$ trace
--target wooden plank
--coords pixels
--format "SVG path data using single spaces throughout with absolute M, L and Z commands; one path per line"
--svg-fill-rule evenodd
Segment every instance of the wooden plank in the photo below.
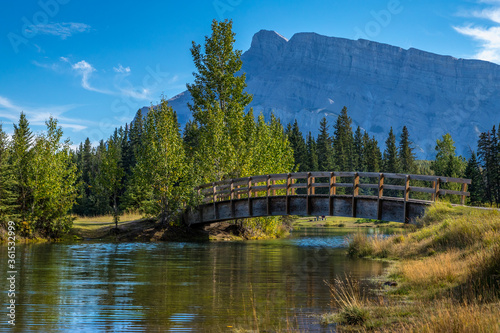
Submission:
M 395 185 L 384 185 L 384 189 L 389 190 L 398 190 L 403 191 L 405 190 L 405 186 Z
M 275 192 L 276 190 L 287 189 L 287 184 L 277 184 L 275 185 L 271 185 L 271 189 L 273 192 L 273 196 L 277 195 L 276 194 Z
M 357 187 L 362 188 L 367 188 L 378 189 L 379 187 L 379 185 L 377 184 L 372 184 L 364 183 L 366 184 L 361 183 L 357 185 L 359 186 Z
M 373 172 L 360 172 L 357 174 L 361 177 L 378 178 L 379 178 L 380 174 L 381 173 Z
M 469 185 L 471 184 L 471 180 L 469 179 L 458 178 L 448 177 L 440 177 L 440 181 L 442 182 L 446 182 L 451 183 L 449 182 L 464 184 L 464 183 Z
M 331 173 L 332 172 L 311 172 L 312 177 L 319 178 L 329 178 Z
M 305 183 L 298 183 L 294 184 L 291 184 L 291 188 L 294 190 L 300 188 L 306 188 L 309 186 Z M 295 192 L 292 194 L 295 195 Z
M 353 187 L 353 184 L 351 183 L 336 183 L 335 186 L 338 187 Z
M 418 175 L 410 175 L 411 180 L 429 181 L 434 181 L 439 177 L 435 176 L 419 175 Z
M 276 190 L 274 186 L 276 185 L 276 181 L 273 179 L 271 182 L 272 197 L 273 196 L 277 195 L 276 194 Z
M 266 191 L 268 187 L 266 186 L 268 185 L 263 185 L 261 186 L 253 186 L 252 189 L 254 193 L 264 191 Z
M 406 179 L 407 174 L 400 174 L 388 173 L 384 173 L 385 178 L 390 179 Z
M 311 189 L 311 194 L 314 195 L 315 193 L 315 189 L 314 185 L 315 181 L 315 177 L 312 176 L 310 177 L 311 181 L 310 187 Z
M 470 193 L 468 192 L 457 191 L 451 190 L 440 189 L 439 191 L 439 195 L 448 195 L 446 194 L 453 195 L 466 196 L 470 196 Z
M 314 183 L 310 186 L 313 188 L 329 188 L 330 186 L 330 184 L 326 183 Z
M 307 172 L 301 172 L 297 173 L 292 173 L 292 178 L 295 179 L 305 179 L 307 178 L 309 173 Z
M 410 191 L 413 192 L 431 193 L 432 195 L 435 192 L 434 188 L 422 187 L 410 186 Z
M 355 176 L 355 172 L 335 172 L 335 176 L 340 177 L 353 177 Z

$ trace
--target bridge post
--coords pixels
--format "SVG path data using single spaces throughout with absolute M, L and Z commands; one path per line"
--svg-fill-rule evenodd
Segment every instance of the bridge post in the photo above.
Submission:
M 380 220 L 382 219 L 382 205 L 383 201 L 382 200 L 383 194 L 384 178 L 385 178 L 383 173 L 380 173 L 379 176 L 378 192 L 377 207 L 377 219 Z
M 410 188 L 410 177 L 411 176 L 407 175 L 405 177 L 405 181 L 404 200 L 404 216 L 403 221 L 404 223 L 408 223 L 408 204 Z
M 215 219 L 219 218 L 217 216 L 217 204 L 216 206 L 217 199 L 217 195 L 216 186 L 215 182 L 212 183 L 213 193 L 213 201 L 214 217 Z
M 268 216 L 271 215 L 270 207 L 270 203 L 271 185 L 271 176 L 269 175 L 268 174 L 266 182 L 267 190 L 267 210 L 267 214 Z
M 466 192 L 467 190 L 467 183 L 463 183 L 462 186 L 462 192 Z M 461 205 L 465 205 L 465 201 L 466 197 L 467 196 L 463 195 L 461 197 Z
M 330 175 L 330 179 L 329 196 L 330 194 L 329 203 L 329 215 L 332 216 L 334 215 L 334 200 L 333 196 L 337 195 L 336 194 L 336 187 L 335 185 L 336 181 L 336 177 L 334 172 L 331 172 Z
M 290 199 L 289 197 L 291 193 L 291 185 L 292 181 L 291 177 L 292 177 L 291 173 L 288 173 L 286 183 L 286 214 L 289 215 L 290 213 L 290 203 L 289 205 Z
M 230 201 L 231 211 L 231 215 L 234 219 L 235 215 L 235 211 L 234 194 L 234 183 L 233 179 L 231 179 L 230 188 Z
M 306 211 L 307 215 L 311 215 L 310 198 L 312 186 L 312 181 L 311 172 L 309 172 L 307 178 L 307 188 L 306 207 Z
M 438 197 L 439 197 L 440 183 L 440 179 L 439 177 L 435 179 L 437 180 L 432 182 L 432 186 L 434 190 L 434 193 L 432 195 L 432 201 L 437 201 Z
M 251 217 L 253 215 L 252 210 L 252 199 L 251 201 L 252 195 L 252 177 L 249 177 L 248 180 L 248 206 L 249 216 Z
M 356 196 L 357 197 L 359 193 L 359 174 L 356 172 L 354 175 L 353 181 L 353 185 L 352 204 L 352 217 L 356 217 L 357 200 Z

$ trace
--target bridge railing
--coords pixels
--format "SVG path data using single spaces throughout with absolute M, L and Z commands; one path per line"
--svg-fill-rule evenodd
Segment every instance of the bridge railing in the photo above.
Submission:
M 337 188 L 350 188 L 348 195 L 354 197 L 360 196 L 359 189 L 365 189 L 375 190 L 375 195 L 361 195 L 362 197 L 383 198 L 397 197 L 405 201 L 411 200 L 410 193 L 429 193 L 431 201 L 435 201 L 442 195 L 459 195 L 461 204 L 465 204 L 465 198 L 470 195 L 467 191 L 467 186 L 472 183 L 470 179 L 423 175 L 365 172 L 301 172 L 299 173 L 277 174 L 263 175 L 232 179 L 201 185 L 196 188 L 204 203 L 213 203 L 221 201 L 248 198 L 259 196 L 272 196 L 283 195 L 290 196 L 297 195 L 297 189 L 305 189 L 305 195 L 316 195 L 337 196 Z M 442 189 L 441 185 L 447 183 L 461 184 L 461 190 Z M 411 184 L 412 181 L 422 181 L 431 186 L 417 186 Z M 316 188 L 327 188 L 326 193 L 316 194 Z M 399 182 L 404 185 L 387 184 L 386 180 L 395 179 L 392 183 Z M 376 179 L 376 183 L 364 182 L 359 180 Z M 402 198 L 394 195 L 395 191 L 403 192 Z M 345 183 L 346 178 L 353 180 Z M 388 196 L 386 190 L 392 190 Z M 338 178 L 344 182 L 337 182 Z

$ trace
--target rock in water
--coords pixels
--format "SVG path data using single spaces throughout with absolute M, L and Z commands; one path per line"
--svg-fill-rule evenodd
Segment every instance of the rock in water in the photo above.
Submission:
M 247 76 L 247 91 L 255 95 L 250 105 L 257 116 L 261 112 L 268 118 L 272 111 L 285 124 L 298 119 L 302 133 L 317 133 L 321 118 L 326 116 L 331 126 L 344 105 L 348 108 L 355 129 L 358 125 L 376 137 L 382 150 L 391 125 L 398 134 L 405 124 L 408 128 L 419 158 L 434 158 L 436 139 L 447 133 L 451 134 L 456 143 L 457 153 L 468 155 L 469 146 L 475 149 L 479 133 L 500 123 L 500 66 L 486 61 L 458 59 L 426 52 L 412 48 L 408 50 L 393 46 L 365 40 L 353 40 L 324 36 L 313 33 L 298 33 L 288 40 L 275 32 L 263 30 L 254 35 L 250 49 L 242 55 L 243 69 Z M 185 92 L 169 100 L 178 114 L 182 125 L 191 117 L 186 104 L 190 99 L 189 93 Z

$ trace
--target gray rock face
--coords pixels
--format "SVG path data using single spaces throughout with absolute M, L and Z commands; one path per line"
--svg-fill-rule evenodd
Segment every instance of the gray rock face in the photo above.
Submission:
M 382 149 L 391 125 L 398 134 L 405 124 L 408 128 L 419 158 L 433 158 L 436 139 L 447 133 L 451 134 L 456 143 L 458 153 L 468 155 L 469 147 L 475 149 L 479 133 L 500 123 L 500 66 L 486 61 L 457 59 L 449 56 L 442 56 L 414 49 L 405 50 L 397 47 L 365 40 L 352 40 L 323 36 L 313 33 L 297 33 L 289 41 L 275 32 L 263 30 L 254 35 L 250 49 L 242 55 L 243 69 L 247 76 L 247 91 L 255 95 L 251 104 L 256 115 L 262 112 L 267 118 L 272 111 L 286 124 L 297 119 L 303 133 L 311 132 L 316 135 L 322 117 L 326 116 L 332 126 L 343 106 L 346 105 L 353 120 L 353 129 L 359 125 L 377 138 Z M 170 103 L 178 113 L 180 122 L 185 123 L 191 115 L 186 105 L 190 98 L 189 92 L 185 92 L 171 99 Z

